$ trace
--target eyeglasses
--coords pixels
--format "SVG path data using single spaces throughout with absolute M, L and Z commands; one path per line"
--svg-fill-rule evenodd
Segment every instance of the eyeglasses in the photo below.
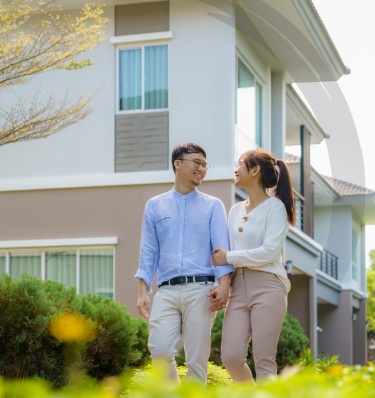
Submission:
M 185 160 L 194 162 L 194 166 L 196 169 L 200 169 L 198 168 L 201 167 L 206 170 L 208 170 L 210 166 L 209 165 L 208 163 L 201 161 L 198 159 L 191 159 L 181 158 L 176 160 Z

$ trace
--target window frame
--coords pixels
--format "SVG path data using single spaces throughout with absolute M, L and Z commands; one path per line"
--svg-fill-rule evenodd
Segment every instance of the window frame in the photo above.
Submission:
M 172 38 L 168 36 L 168 38 L 151 40 L 140 42 L 132 42 L 134 41 L 127 42 L 126 40 L 120 41 L 122 40 L 112 41 L 117 44 L 116 46 L 116 79 L 115 83 L 116 87 L 116 114 L 120 115 L 127 114 L 131 114 L 163 112 L 169 111 L 170 75 L 170 50 L 169 39 Z M 144 109 L 145 102 L 144 83 L 145 57 L 145 47 L 156 46 L 160 45 L 167 45 L 167 66 L 168 70 L 167 77 L 168 105 L 166 108 Z M 120 110 L 120 52 L 126 50 L 135 50 L 137 49 L 141 49 L 142 69 L 141 73 L 142 105 L 142 109 Z
M 360 249 L 361 243 L 361 239 L 360 230 L 354 225 L 352 225 L 351 242 L 351 277 L 352 281 L 354 281 L 358 283 L 360 282 L 360 273 L 361 253 Z M 355 237 L 355 243 L 353 238 L 353 237 Z
M 255 70 L 250 64 L 247 60 L 238 49 L 236 53 L 236 72 L 235 85 L 236 89 L 235 98 L 235 130 L 239 130 L 237 122 L 238 103 L 237 89 L 238 91 L 238 85 L 239 61 L 241 61 L 248 70 L 254 77 L 255 104 L 254 113 L 255 117 L 254 124 L 254 140 L 250 138 L 251 143 L 256 147 L 254 148 L 260 148 L 264 143 L 264 97 L 265 83 L 261 77 L 257 74 Z M 260 100 L 258 104 L 258 92 L 260 93 Z M 255 142 L 259 138 L 259 143 Z M 259 125 L 259 131 L 257 130 Z M 258 91 L 259 87 L 260 91 Z
M 113 300 L 115 297 L 115 288 L 116 254 L 116 246 L 118 242 L 117 237 L 110 237 L 108 238 L 100 238 L 66 239 L 26 241 L 14 241 L 0 242 L 0 254 L 5 254 L 5 274 L 10 275 L 10 259 L 12 254 L 33 253 L 39 253 L 41 256 L 41 261 L 40 265 L 41 269 L 41 278 L 44 282 L 46 279 L 46 253 L 71 251 L 76 253 L 76 268 L 75 287 L 78 295 L 80 293 L 80 252 L 83 250 L 92 250 L 111 249 L 113 254 L 112 285 Z

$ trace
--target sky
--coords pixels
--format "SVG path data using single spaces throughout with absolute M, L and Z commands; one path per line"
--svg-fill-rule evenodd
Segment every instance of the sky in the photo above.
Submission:
M 334 156 L 332 149 L 328 152 L 326 143 L 311 151 L 312 165 L 318 172 L 361 185 L 375 190 L 375 173 L 374 169 L 375 159 L 375 81 L 374 77 L 375 69 L 375 52 L 374 48 L 375 26 L 373 19 L 375 14 L 375 0 L 356 0 L 355 2 L 347 0 L 312 0 L 344 63 L 352 72 L 340 78 L 337 83 L 343 95 L 354 123 L 352 129 L 358 137 L 360 146 L 354 157 L 346 156 L 347 160 L 334 170 L 330 165 L 330 161 Z M 366 253 L 366 263 L 368 266 L 368 251 L 375 248 L 375 226 L 367 226 L 365 247 Z M 342 151 L 347 143 L 343 139 L 335 149 Z M 362 163 L 364 168 L 364 175 L 361 168 Z M 345 148 L 350 155 L 350 148 Z

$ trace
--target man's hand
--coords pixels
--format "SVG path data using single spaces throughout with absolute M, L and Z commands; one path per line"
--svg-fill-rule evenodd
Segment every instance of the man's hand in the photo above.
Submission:
M 219 281 L 220 285 L 212 287 L 211 292 L 206 296 L 210 297 L 210 301 L 211 305 L 209 309 L 211 312 L 215 312 L 221 310 L 225 308 L 229 297 L 230 285 L 230 279 L 229 275 L 223 275 Z
M 143 279 L 139 279 L 138 294 L 138 299 L 137 304 L 138 314 L 142 317 L 146 319 L 150 318 L 149 317 L 150 311 L 150 301 L 149 297 L 147 293 L 147 286 Z

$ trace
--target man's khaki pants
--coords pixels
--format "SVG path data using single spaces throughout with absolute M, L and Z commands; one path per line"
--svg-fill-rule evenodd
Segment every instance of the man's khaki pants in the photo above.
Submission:
M 171 286 L 169 285 L 160 287 L 154 298 L 149 321 L 150 332 L 149 337 L 149 348 L 152 359 L 164 359 L 170 365 L 170 377 L 177 380 L 179 379 L 174 358 L 177 351 L 177 346 L 182 337 L 184 346 L 186 362 L 188 369 L 186 377 L 199 379 L 206 383 L 208 362 L 211 346 L 211 330 L 216 314 L 209 311 L 210 299 L 207 295 L 212 287 L 213 282 L 202 282 Z

